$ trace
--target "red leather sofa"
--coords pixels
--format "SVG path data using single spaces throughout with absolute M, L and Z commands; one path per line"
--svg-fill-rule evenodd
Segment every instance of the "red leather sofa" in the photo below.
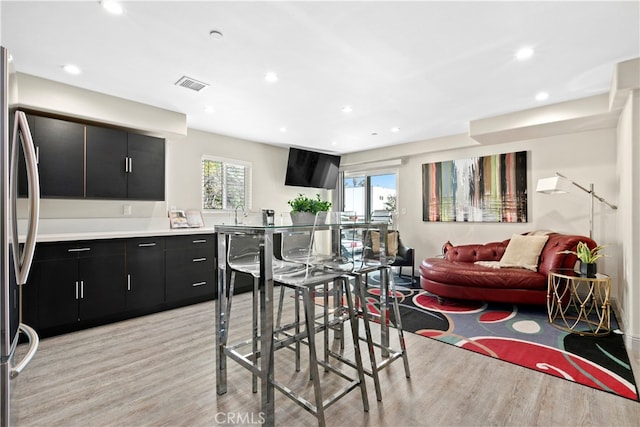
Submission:
M 476 264 L 475 261 L 500 261 L 510 240 L 489 243 L 454 246 L 447 242 L 443 248 L 444 256 L 440 258 L 427 258 L 420 264 L 421 288 L 439 297 L 439 302 L 445 298 L 528 304 L 546 304 L 547 278 L 549 270 L 557 268 L 573 268 L 577 259 L 575 255 L 558 253 L 565 250 L 575 251 L 577 243 L 584 240 L 591 249 L 597 244 L 588 237 L 551 233 L 540 254 L 537 271 L 518 268 L 492 268 Z

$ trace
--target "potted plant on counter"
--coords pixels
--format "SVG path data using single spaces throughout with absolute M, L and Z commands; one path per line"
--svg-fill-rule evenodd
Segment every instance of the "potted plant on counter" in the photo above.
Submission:
M 315 198 L 310 198 L 301 193 L 296 198 L 292 199 L 287 202 L 292 209 L 290 213 L 293 224 L 314 224 L 316 215 L 319 212 L 327 212 L 333 204 L 331 202 L 322 200 L 319 193 Z
M 580 262 L 579 271 L 581 275 L 588 277 L 595 277 L 597 270 L 597 266 L 596 261 L 605 255 L 601 252 L 605 246 L 598 245 L 592 249 L 589 248 L 586 242 L 580 241 L 576 247 L 576 251 L 566 250 L 559 253 L 575 254 Z

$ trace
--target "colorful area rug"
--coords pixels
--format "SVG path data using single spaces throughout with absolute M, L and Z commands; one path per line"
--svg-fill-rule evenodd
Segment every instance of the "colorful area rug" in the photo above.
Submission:
M 408 288 L 419 288 L 419 277 L 410 277 L 406 274 L 399 276 L 397 271 L 395 271 L 393 276 L 396 287 L 401 289 Z M 369 279 L 371 286 L 379 286 L 380 282 L 379 272 L 378 271 L 369 274 Z
M 582 336 L 562 331 L 549 324 L 545 307 L 535 306 L 520 306 L 500 304 L 449 300 L 442 305 L 438 304 L 436 298 L 425 291 L 398 287 L 396 295 L 399 299 L 404 330 L 485 355 L 637 401 L 639 400 L 638 390 L 621 332 L 613 315 L 611 321 L 612 331 L 609 335 L 596 337 Z M 373 310 L 377 298 L 372 295 L 369 307 Z M 376 293 L 377 289 L 370 289 L 370 293 Z

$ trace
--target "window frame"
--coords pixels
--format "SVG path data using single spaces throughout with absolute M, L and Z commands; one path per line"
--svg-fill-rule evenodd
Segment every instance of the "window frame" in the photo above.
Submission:
M 400 171 L 398 167 L 393 166 L 389 167 L 361 168 L 346 169 L 342 170 L 339 177 L 340 181 L 339 192 L 339 204 L 344 210 L 344 179 L 356 176 L 365 177 L 365 212 L 366 220 L 370 220 L 372 202 L 370 198 L 371 184 L 371 176 L 395 174 L 396 183 L 396 212 L 399 208 L 399 187 L 400 189 L 399 179 Z
M 245 177 L 244 190 L 245 206 L 243 206 L 244 210 L 248 210 L 251 209 L 252 201 L 252 194 L 251 190 L 252 186 L 252 162 L 204 154 L 200 158 L 200 180 L 201 186 L 200 197 L 201 195 L 200 205 L 203 212 L 212 213 L 233 211 L 236 206 L 225 206 L 226 198 L 223 194 L 223 207 L 220 209 L 213 208 L 213 209 L 204 207 L 204 184 L 203 165 L 205 161 L 217 162 L 221 163 L 224 171 L 227 165 L 245 168 Z M 223 182 L 223 193 L 226 193 L 226 182 Z M 223 181 L 225 178 L 227 174 L 223 173 Z

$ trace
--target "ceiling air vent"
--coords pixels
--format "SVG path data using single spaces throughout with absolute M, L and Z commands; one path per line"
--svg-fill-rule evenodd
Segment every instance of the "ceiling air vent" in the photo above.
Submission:
M 182 76 L 174 85 L 180 86 L 196 91 L 200 91 L 210 85 L 208 84 L 186 76 Z

